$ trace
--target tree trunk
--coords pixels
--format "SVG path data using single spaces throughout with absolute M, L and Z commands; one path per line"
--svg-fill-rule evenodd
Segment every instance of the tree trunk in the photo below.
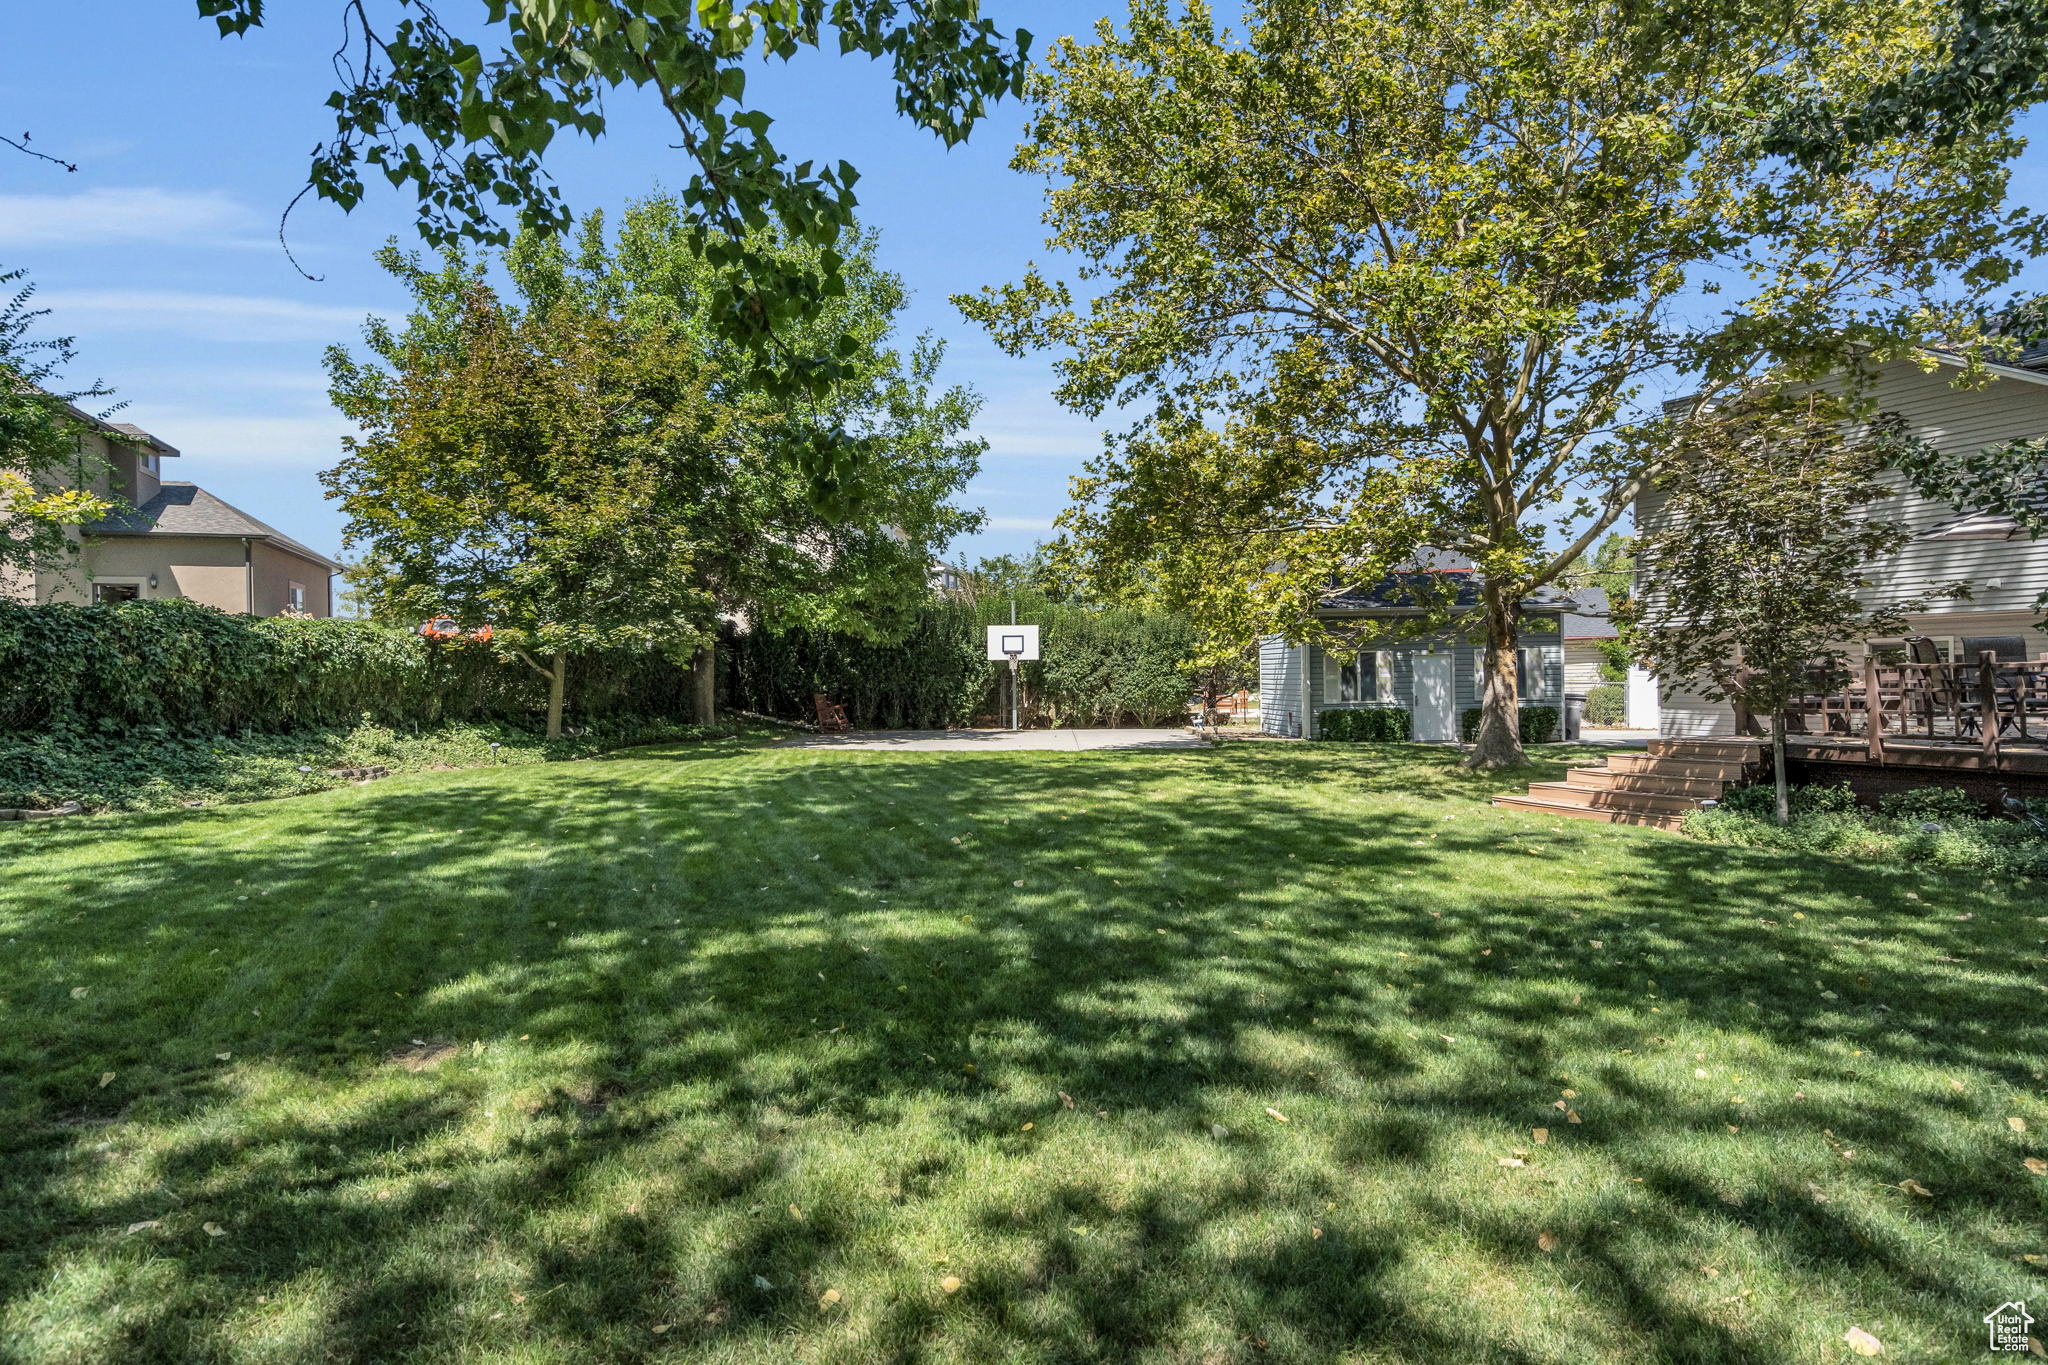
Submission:
M 1789 798 L 1786 774 L 1785 746 L 1784 741 L 1786 719 L 1782 709 L 1774 718 L 1772 730 L 1772 746 L 1777 824 L 1783 826 L 1789 824 Z
M 1481 716 L 1473 750 L 1467 760 L 1468 768 L 1487 769 L 1519 766 L 1526 761 L 1519 735 L 1519 706 L 1516 652 L 1519 630 L 1518 601 L 1498 583 L 1490 579 L 1481 586 L 1486 616 L 1486 645 Z
M 715 643 L 707 643 L 697 649 L 692 660 L 693 708 L 696 724 L 709 726 L 715 723 L 716 698 Z
M 552 670 L 549 674 L 550 684 L 546 736 L 549 740 L 559 739 L 562 734 L 566 673 L 566 655 L 558 652 L 552 658 Z

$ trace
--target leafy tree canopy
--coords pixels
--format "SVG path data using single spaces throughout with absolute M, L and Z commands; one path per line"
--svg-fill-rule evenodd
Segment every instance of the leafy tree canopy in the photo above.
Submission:
M 1015 166 L 1048 177 L 1050 242 L 1082 261 L 1072 281 L 1033 270 L 1018 283 L 959 300 L 1007 349 L 1060 351 L 1061 399 L 1079 411 L 1134 419 L 1079 481 L 1064 526 L 1104 582 L 1136 581 L 1203 619 L 1218 638 L 1319 636 L 1312 608 L 1331 586 L 1368 582 L 1446 550 L 1479 569 L 1489 666 L 1477 762 L 1516 762 L 1514 657 L 1518 604 L 1598 543 L 1700 413 L 1767 380 L 1855 368 L 1929 338 L 1954 339 L 2032 247 L 2038 224 L 2002 206 L 2015 140 L 2000 127 L 1968 140 L 1882 139 L 1815 168 L 1762 151 L 1752 115 L 1818 92 L 1855 100 L 1910 69 L 1931 40 L 1929 11 L 1916 0 L 1818 0 L 1721 6 L 1675 41 L 1630 3 L 1253 0 L 1245 35 L 1221 29 L 1206 6 L 1134 0 L 1126 29 L 1057 44 L 1027 91 L 1035 113 Z M 1651 383 L 1694 395 L 1672 412 L 1648 402 Z M 1453 622 L 1435 593 L 1416 629 Z
M 484 264 L 451 249 L 435 269 L 392 247 L 381 258 L 413 291 L 415 310 L 399 327 L 371 321 L 364 360 L 336 347 L 327 357 L 334 400 L 365 432 L 325 481 L 349 517 L 347 536 L 372 562 L 362 587 L 377 612 L 411 618 L 449 611 L 502 632 L 504 645 L 562 657 L 625 644 L 702 659 L 723 620 L 734 618 L 883 634 L 924 596 L 929 561 L 979 518 L 951 501 L 977 467 L 981 444 L 963 437 L 979 401 L 966 389 L 934 390 L 942 347 L 922 337 L 906 357 L 889 346 L 902 285 L 872 263 L 872 238 L 857 233 L 843 268 L 851 287 L 806 326 L 858 340 L 848 380 L 793 409 L 754 386 L 708 315 L 731 262 L 699 252 L 678 202 L 661 196 L 630 206 L 615 237 L 594 214 L 572 248 L 536 234 L 521 237 L 499 261 L 512 286 L 509 298 L 488 284 Z M 854 516 L 823 517 L 785 452 L 828 428 L 850 432 L 869 449 L 846 490 Z M 820 249 L 774 238 L 751 249 L 800 255 Z
M 746 104 L 747 63 L 826 47 L 891 64 L 899 112 L 951 145 L 965 138 L 991 102 L 1020 89 L 1031 37 L 1021 29 L 1006 35 L 980 13 L 979 0 L 490 0 L 456 18 L 440 0 L 338 0 L 342 39 L 335 53 L 334 132 L 312 155 L 307 192 L 352 210 L 376 177 L 414 195 L 421 234 L 430 245 L 510 244 L 513 227 L 560 232 L 572 213 L 545 170 L 546 154 L 558 133 L 606 134 L 608 98 L 630 90 L 660 103 L 695 170 L 676 203 L 707 260 L 720 267 L 705 313 L 717 331 L 748 353 L 758 372 L 752 381 L 786 398 L 819 397 L 846 378 L 847 353 L 838 343 L 805 346 L 793 335 L 845 289 L 841 236 L 854 224 L 856 170 L 849 164 L 791 163 L 772 143 L 770 114 Z M 842 511 L 843 481 L 864 450 L 827 432 L 808 457 L 821 506 Z M 196 0 L 224 36 L 248 34 L 266 22 L 266 0 Z M 765 246 L 772 239 L 815 248 L 794 253 Z
M 66 528 L 97 519 L 115 508 L 113 498 L 92 491 L 103 484 L 104 467 L 86 454 L 81 438 L 84 422 L 70 405 L 79 399 L 104 397 L 110 391 L 98 384 L 76 391 L 53 391 L 76 352 L 69 337 L 36 337 L 35 330 L 48 311 L 32 307 L 34 289 L 21 269 L 0 272 L 0 576 L 75 568 L 75 543 Z

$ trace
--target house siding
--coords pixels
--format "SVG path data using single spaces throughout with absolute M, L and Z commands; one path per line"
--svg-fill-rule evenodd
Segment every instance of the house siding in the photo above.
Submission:
M 2025 639 L 2030 657 L 2048 651 L 2048 636 L 2035 627 L 2041 614 L 2034 604 L 2048 591 L 2048 539 L 1927 541 L 1917 536 L 1968 511 L 1913 493 L 1896 473 L 1887 478 L 1897 494 L 1872 506 L 1870 515 L 1900 522 L 1911 537 L 1899 550 L 1866 567 L 1871 585 L 1858 593 L 1868 604 L 1926 594 L 1932 585 L 1962 580 L 1971 584 L 1970 597 L 1935 597 L 1929 611 L 1908 616 L 1908 633 L 1938 637 L 2017 635 Z M 1914 433 L 1947 454 L 1968 454 L 1997 442 L 2048 435 L 2048 383 L 2010 375 L 1993 378 L 1984 388 L 1953 389 L 1954 367 L 1940 364 L 1930 373 L 1911 361 L 1899 361 L 1880 369 L 1874 392 L 1881 409 L 1901 413 Z M 1732 708 L 1665 682 L 1661 691 L 1659 731 L 1670 737 L 1698 737 L 1733 733 Z M 1636 502 L 1637 527 L 1651 531 L 1665 522 L 1666 494 L 1649 489 Z M 1664 600 L 1652 576 L 1638 576 L 1637 591 L 1652 611 Z
M 1260 640 L 1260 665 L 1259 698 L 1261 731 L 1277 735 L 1296 736 L 1301 735 L 1301 648 L 1290 645 L 1280 636 L 1265 636 Z
M 1452 633 L 1445 632 L 1372 647 L 1390 657 L 1391 698 L 1350 703 L 1331 700 L 1326 689 L 1324 675 L 1325 650 L 1315 646 L 1309 648 L 1310 714 L 1319 716 L 1324 709 L 1371 709 L 1375 707 L 1394 707 L 1413 710 L 1414 702 L 1414 657 L 1427 652 L 1448 651 L 1453 654 L 1454 709 L 1460 714 L 1481 704 L 1481 666 L 1485 647 Z M 1517 647 L 1531 652 L 1531 678 L 1525 704 L 1558 705 L 1564 691 L 1563 649 L 1557 632 L 1524 632 Z M 1262 707 L 1266 706 L 1262 669 Z

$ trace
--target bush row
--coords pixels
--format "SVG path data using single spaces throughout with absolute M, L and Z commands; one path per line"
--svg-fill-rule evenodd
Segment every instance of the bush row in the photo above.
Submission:
M 364 621 L 246 617 L 175 599 L 89 606 L 0 604 L 0 733 L 147 730 L 232 734 L 355 726 L 364 715 L 380 725 L 400 727 L 525 718 L 545 711 L 546 681 L 520 661 L 500 658 L 486 645 L 432 641 L 402 628 Z M 656 655 L 581 658 L 570 665 L 569 711 L 580 719 L 625 715 L 686 717 L 690 709 L 687 671 Z
M 1986 818 L 1981 801 L 1961 790 L 1933 788 L 1885 795 L 1875 812 L 1860 808 L 1850 787 L 1844 785 L 1795 787 L 1790 794 L 1791 821 L 1782 827 L 1775 823 L 1775 793 L 1769 784 L 1733 790 L 1713 809 L 1689 813 L 1682 826 L 1685 835 L 1708 842 L 1820 853 L 1879 863 L 1917 863 L 1995 875 L 2048 877 L 2048 835 L 2032 821 Z M 2048 826 L 2048 803 L 2033 802 L 2032 817 Z
M 1348 708 L 1323 710 L 1318 717 L 1318 733 L 1322 739 L 1337 741 L 1364 742 L 1408 742 L 1412 737 L 1412 717 L 1408 709 L 1380 707 L 1376 708 Z
M 658 717 L 616 717 L 578 728 L 578 733 L 550 743 L 534 726 L 503 723 L 462 723 L 399 731 L 366 719 L 353 727 L 316 729 L 287 734 L 253 732 L 239 736 L 46 734 L 32 737 L 0 737 L 0 808 L 48 809 L 76 800 L 90 810 L 152 810 L 234 803 L 305 793 L 347 784 L 350 779 L 332 774 L 330 769 L 384 766 L 394 773 L 500 765 L 505 766 L 585 758 L 633 745 L 708 738 L 716 732 Z
M 1551 706 L 1525 706 L 1519 709 L 1519 736 L 1523 744 L 1543 744 L 1551 742 L 1559 733 L 1561 718 L 1559 707 Z M 1482 707 L 1467 708 L 1461 715 L 1460 732 L 1464 743 L 1472 743 L 1476 738 L 1482 714 Z
M 837 633 L 799 629 L 742 633 L 726 641 L 720 682 L 727 705 L 776 717 L 812 719 L 816 694 L 843 705 L 854 727 L 940 729 L 1008 718 L 1008 665 L 987 660 L 985 626 L 1007 620 L 1007 609 L 940 601 L 919 609 L 898 642 L 885 644 Z M 1191 624 L 1171 615 L 1034 602 L 1022 617 L 1040 626 L 1041 658 L 1020 667 L 1024 724 L 1078 726 L 1157 725 L 1184 718 L 1195 686 L 1192 658 L 1198 642 Z

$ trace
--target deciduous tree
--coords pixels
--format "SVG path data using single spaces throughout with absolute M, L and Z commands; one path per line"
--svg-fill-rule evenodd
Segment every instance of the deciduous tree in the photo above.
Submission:
M 1484 712 L 1473 763 L 1519 762 L 1515 660 L 1518 604 L 1593 547 L 1683 442 L 1688 421 L 1767 378 L 1814 377 L 1956 329 L 1961 309 L 2010 276 L 2032 225 L 2000 211 L 2014 141 L 1999 124 L 1968 140 L 1886 139 L 1852 149 L 1830 167 L 1801 167 L 1762 151 L 1751 114 L 1818 91 L 1854 99 L 1909 68 L 1929 37 L 1927 9 L 1909 0 L 1815 0 L 1727 9 L 1674 44 L 1649 32 L 1638 4 L 1252 0 L 1244 38 L 1221 31 L 1206 6 L 1135 0 L 1127 30 L 1056 45 L 1028 91 L 1036 114 L 1014 164 L 1050 178 L 1050 243 L 1081 259 L 1076 286 L 1033 270 L 1020 283 L 960 301 L 1006 348 L 1062 350 L 1060 398 L 1081 411 L 1136 419 L 1079 481 L 1065 524 L 1106 581 L 1139 576 L 1201 615 L 1214 638 L 1319 637 L 1314 602 L 1333 585 L 1377 581 L 1435 548 L 1467 558 L 1484 578 L 1479 620 L 1463 621 L 1433 594 L 1416 628 L 1475 627 L 1487 643 Z M 1649 403 L 1651 385 L 1693 397 L 1671 412 Z
M 0 581 L 17 574 L 76 568 L 75 542 L 66 530 L 105 515 L 115 503 L 91 490 L 107 471 L 87 451 L 82 422 L 70 405 L 77 399 L 105 397 L 109 391 L 98 383 L 80 391 L 61 391 L 63 371 L 76 356 L 71 338 L 33 335 L 48 311 L 32 307 L 33 289 L 22 269 L 0 272 Z

